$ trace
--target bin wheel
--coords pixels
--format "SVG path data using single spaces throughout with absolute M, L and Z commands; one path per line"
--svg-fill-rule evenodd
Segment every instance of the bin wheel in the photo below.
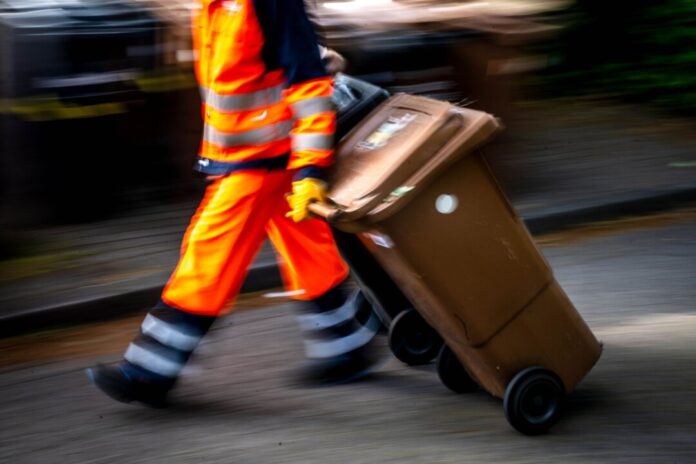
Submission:
M 439 335 L 422 317 L 415 309 L 408 309 L 398 314 L 391 323 L 388 340 L 390 349 L 397 359 L 409 365 L 420 365 L 428 363 L 436 357 L 443 343 L 442 339 Z
M 564 386 L 558 376 L 550 370 L 540 367 L 530 367 L 519 372 L 510 382 L 507 387 L 504 399 L 504 410 L 507 420 L 513 428 L 526 435 L 538 435 L 547 432 L 558 420 L 562 413 L 565 394 Z
M 473 380 L 452 350 L 448 346 L 443 344 L 437 359 L 437 372 L 440 379 L 444 386 L 456 393 L 461 393 L 472 392 L 478 389 L 477 383 Z

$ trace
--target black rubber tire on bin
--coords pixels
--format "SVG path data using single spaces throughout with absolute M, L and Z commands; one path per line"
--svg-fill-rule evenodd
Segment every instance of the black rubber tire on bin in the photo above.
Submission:
M 511 426 L 525 435 L 537 435 L 545 433 L 558 421 L 562 414 L 565 396 L 565 390 L 563 384 L 557 375 L 550 370 L 540 367 L 531 367 L 523 370 L 516 375 L 507 386 L 503 406 L 506 417 Z
M 390 349 L 396 358 L 409 365 L 419 365 L 426 364 L 433 360 L 438 354 L 443 344 L 442 338 L 422 317 L 415 309 L 408 309 L 400 313 L 395 317 L 390 326 L 388 340 Z
M 441 381 L 447 388 L 456 393 L 462 393 L 473 392 L 479 388 L 478 384 L 474 381 L 451 349 L 444 343 L 437 358 L 437 372 Z

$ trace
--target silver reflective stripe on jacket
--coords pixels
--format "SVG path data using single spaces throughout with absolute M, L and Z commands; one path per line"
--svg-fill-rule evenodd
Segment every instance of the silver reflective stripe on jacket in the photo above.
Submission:
M 331 97 L 314 97 L 303 100 L 292 103 L 291 107 L 295 118 L 300 119 L 318 114 L 335 110 L 335 106 Z
M 183 364 L 173 361 L 154 352 L 150 351 L 135 344 L 131 343 L 124 356 L 124 359 L 133 364 L 160 375 L 167 377 L 176 377 L 183 368 Z
M 283 97 L 282 92 L 285 85 L 279 85 L 274 87 L 247 93 L 228 95 L 218 93 L 208 88 L 201 87 L 200 90 L 203 102 L 207 105 L 219 111 L 237 111 L 250 110 L 272 105 L 280 102 Z
M 355 301 L 357 297 L 357 292 L 352 297 L 347 300 L 343 305 L 336 309 L 323 313 L 302 315 L 297 317 L 302 330 L 307 331 L 312 331 L 321 330 L 336 326 L 353 319 L 357 313 L 358 307 Z
M 257 129 L 230 133 L 219 131 L 210 124 L 206 124 L 204 128 L 204 141 L 224 148 L 228 148 L 246 145 L 257 145 L 283 139 L 288 138 L 293 125 L 293 121 L 287 120 L 261 127 Z
M 181 331 L 179 327 L 161 320 L 148 313 L 141 326 L 142 333 L 151 337 L 162 344 L 176 349 L 182 351 L 190 352 L 194 350 L 202 337 Z
M 313 149 L 318 150 L 328 150 L 333 148 L 334 144 L 334 139 L 333 135 L 314 133 L 304 133 L 300 134 L 294 134 L 292 137 L 292 150 L 309 150 Z
M 355 350 L 367 344 L 376 334 L 380 324 L 379 320 L 374 311 L 365 325 L 355 332 L 348 336 L 329 341 L 311 340 L 305 340 L 304 344 L 306 357 L 312 359 L 335 357 Z

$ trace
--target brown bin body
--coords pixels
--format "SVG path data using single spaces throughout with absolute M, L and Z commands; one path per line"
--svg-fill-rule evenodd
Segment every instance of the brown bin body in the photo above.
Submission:
M 338 206 L 338 212 L 331 218 L 337 228 L 359 233 L 364 243 L 428 322 L 439 332 L 473 378 L 494 396 L 503 397 L 508 382 L 525 367 L 539 366 L 552 370 L 560 377 L 567 391 L 571 390 L 593 366 L 601 352 L 601 346 L 555 280 L 548 265 L 497 183 L 484 160 L 476 150 L 500 128 L 497 120 L 490 115 L 419 97 L 400 95 L 392 98 L 347 136 L 339 147 L 330 197 Z

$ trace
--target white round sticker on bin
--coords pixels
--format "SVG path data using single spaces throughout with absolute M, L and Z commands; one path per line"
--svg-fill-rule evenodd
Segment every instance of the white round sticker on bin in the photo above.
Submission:
M 442 214 L 450 214 L 454 212 L 458 207 L 458 199 L 455 195 L 449 194 L 442 194 L 437 197 L 435 203 L 435 207 L 438 212 Z

